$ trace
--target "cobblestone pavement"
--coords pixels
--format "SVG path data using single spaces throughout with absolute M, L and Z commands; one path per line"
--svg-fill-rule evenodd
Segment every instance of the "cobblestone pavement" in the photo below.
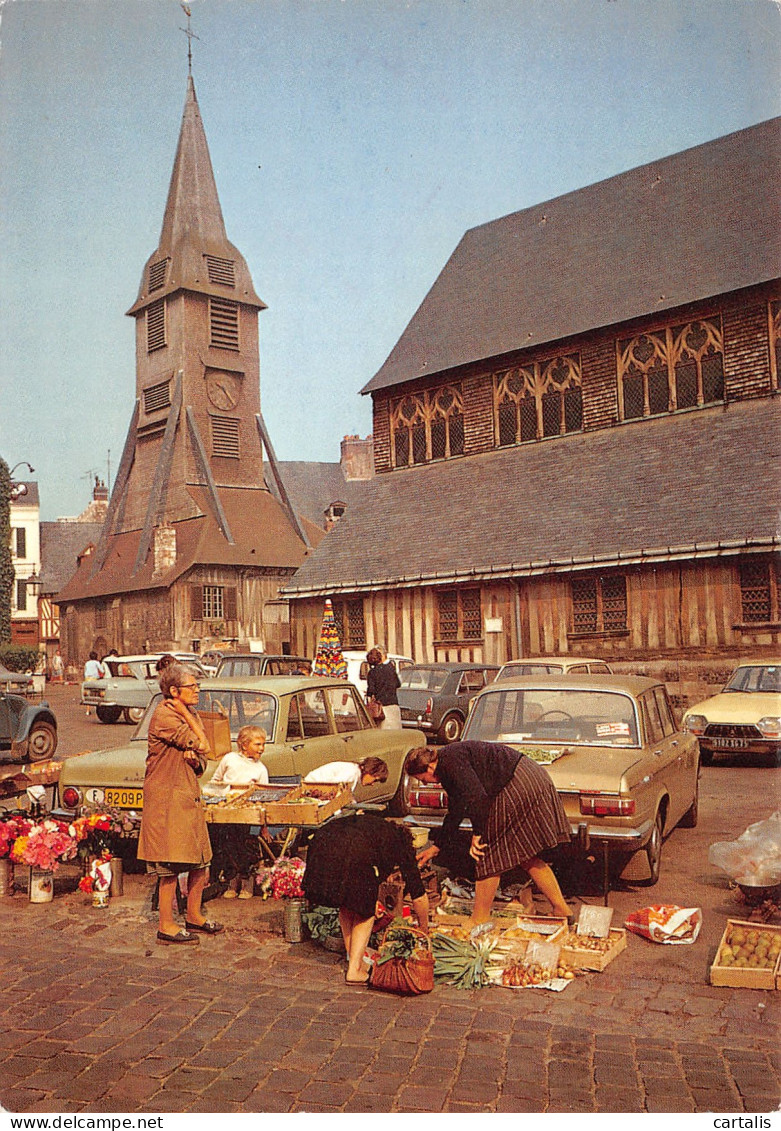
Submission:
M 125 894 L 105 910 L 94 909 L 88 896 L 60 889 L 51 904 L 29 904 L 24 893 L 0 901 L 0 970 L 5 991 L 0 1008 L 0 1104 L 16 1112 L 645 1112 L 770 1112 L 779 1106 L 779 993 L 710 987 L 706 979 L 713 946 L 663 947 L 631 935 L 628 948 L 603 972 L 580 977 L 561 994 L 490 987 L 469 992 L 437 987 L 431 995 L 409 999 L 344 985 L 342 959 L 312 943 L 286 944 L 279 905 L 258 900 L 207 904 L 229 927 L 224 934 L 183 950 L 156 946 L 147 877 L 125 876 Z M 62 872 L 58 888 L 74 886 Z
M 654 888 L 631 887 L 610 893 L 616 925 L 629 911 L 656 902 L 702 907 L 703 930 L 694 946 L 660 946 L 630 934 L 628 947 L 605 971 L 580 977 L 562 993 L 492 987 L 466 992 L 442 987 L 413 1000 L 345 986 L 342 960 L 312 943 L 284 943 L 280 905 L 257 900 L 209 902 L 207 911 L 226 922 L 226 933 L 181 950 L 156 946 L 149 880 L 141 875 L 125 876 L 125 895 L 99 911 L 75 888 L 75 869 L 62 869 L 51 904 L 29 904 L 24 892 L 0 901 L 0 1105 L 13 1112 L 534 1112 L 678 1112 L 768 1113 L 781 1102 L 780 992 L 716 988 L 708 985 L 708 970 L 727 917 L 747 913 L 723 876 L 707 863 L 710 842 L 732 839 L 778 806 L 779 771 L 735 761 L 702 770 L 699 828 L 674 831 L 665 844 L 661 879 Z M 62 754 L 125 743 L 133 731 L 125 725 L 103 726 L 77 706 L 78 688 L 66 687 L 47 690 L 59 718 Z M 599 903 L 599 894 L 570 886 L 569 892 Z

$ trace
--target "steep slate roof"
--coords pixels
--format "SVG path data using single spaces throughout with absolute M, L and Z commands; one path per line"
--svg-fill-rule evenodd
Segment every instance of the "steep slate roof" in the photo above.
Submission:
M 256 294 L 246 262 L 238 250 L 227 238 L 208 147 L 192 78 L 188 77 L 187 92 L 180 133 L 158 247 L 145 265 L 138 297 L 128 314 L 134 314 L 150 303 L 182 288 L 232 299 L 263 309 L 265 305 Z M 210 282 L 203 258 L 204 253 L 234 261 L 236 289 Z M 149 293 L 149 265 L 170 257 L 165 285 Z
M 345 479 L 340 463 L 301 461 L 282 461 L 277 465 L 292 504 L 296 512 L 322 528 L 324 523 L 324 512 L 330 504 L 339 501 L 350 506 L 364 486 L 366 481 Z M 267 485 L 273 490 L 273 477 L 268 465 L 263 465 Z
M 56 593 L 63 588 L 76 572 L 78 556 L 90 545 L 97 546 L 103 524 L 74 521 L 45 521 L 40 523 L 41 583 L 41 591 L 44 595 Z
M 428 582 L 465 581 L 478 577 L 517 576 L 736 552 L 742 547 L 778 548 L 781 469 L 781 400 L 764 398 L 621 425 L 383 474 L 365 484 L 364 492 L 282 591 L 294 597 Z
M 781 118 L 775 118 L 469 230 L 464 236 L 382 367 L 361 392 L 368 393 L 469 363 L 502 355 L 771 280 L 779 275 L 781 216 L 776 188 L 781 170 Z
M 57 597 L 59 603 L 120 593 L 168 587 L 190 569 L 200 564 L 254 567 L 283 570 L 296 568 L 305 557 L 305 548 L 297 536 L 283 507 L 267 490 L 222 487 L 220 493 L 225 515 L 235 540 L 233 545 L 227 542 L 210 510 L 207 488 L 190 487 L 190 494 L 204 513 L 198 517 L 172 523 L 177 533 L 177 555 L 175 565 L 154 577 L 154 554 L 151 550 L 143 567 L 132 574 L 141 532 L 134 530 L 112 536 L 103 567 L 92 577 L 92 560 L 85 559 L 78 571 Z M 314 547 L 324 535 L 324 531 L 305 521 L 307 534 Z

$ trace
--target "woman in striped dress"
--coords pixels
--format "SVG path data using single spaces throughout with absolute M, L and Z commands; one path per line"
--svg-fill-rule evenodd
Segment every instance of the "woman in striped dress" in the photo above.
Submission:
M 550 777 L 544 768 L 513 748 L 502 744 L 477 741 L 450 743 L 440 748 L 423 747 L 411 752 L 406 761 L 406 772 L 427 784 L 439 783 L 448 794 L 448 811 L 442 827 L 442 842 L 455 838 L 462 820 L 469 816 L 473 831 L 469 852 L 476 863 L 475 899 L 471 923 L 487 922 L 502 873 L 518 866 L 528 873 L 539 890 L 549 900 L 554 915 L 572 918 L 571 909 L 564 899 L 554 872 L 539 854 L 570 840 L 570 828 L 561 801 Z M 431 844 L 418 859 L 423 864 L 439 852 L 439 848 Z

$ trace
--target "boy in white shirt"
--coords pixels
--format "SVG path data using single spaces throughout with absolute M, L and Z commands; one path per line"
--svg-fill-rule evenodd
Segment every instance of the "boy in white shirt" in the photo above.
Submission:
M 313 770 L 303 778 L 303 783 L 319 783 L 323 784 L 340 783 L 348 783 L 354 791 L 358 785 L 366 787 L 379 782 L 385 782 L 388 778 L 388 767 L 382 759 L 370 756 L 358 763 L 339 761 L 327 763 Z

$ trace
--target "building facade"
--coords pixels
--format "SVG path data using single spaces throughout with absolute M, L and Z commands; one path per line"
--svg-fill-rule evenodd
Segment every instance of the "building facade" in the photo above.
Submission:
M 498 663 L 518 656 L 570 653 L 602 656 L 617 668 L 662 674 L 681 704 L 707 693 L 741 656 L 777 653 L 781 635 L 779 572 L 781 293 L 775 184 L 781 157 L 781 120 L 777 118 L 482 226 L 466 234 L 381 369 L 363 391 L 373 399 L 375 478 L 361 499 L 284 590 L 292 599 L 293 645 L 298 651 L 316 637 L 324 596 L 332 597 L 349 648 L 379 644 L 420 659 L 464 659 Z
M 40 546 L 40 502 L 37 482 L 21 481 L 13 483 L 11 498 L 10 513 L 12 563 L 15 575 L 11 603 L 11 642 L 37 647 L 40 640 L 38 613 L 38 597 L 35 585 L 30 583 L 30 578 L 37 578 L 40 572 L 41 553 Z

